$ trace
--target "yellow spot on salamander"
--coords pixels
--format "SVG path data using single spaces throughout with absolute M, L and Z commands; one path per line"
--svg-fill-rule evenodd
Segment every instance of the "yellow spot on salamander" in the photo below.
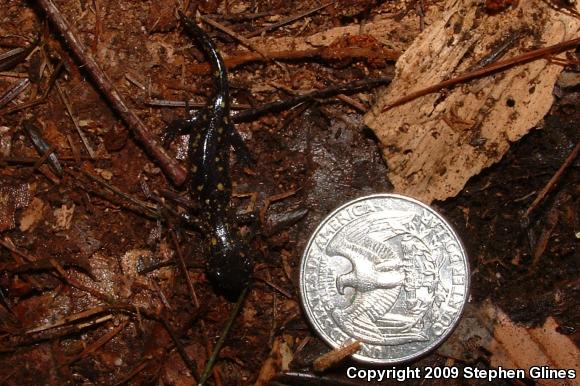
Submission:
M 198 191 L 202 191 L 203 189 L 203 185 L 198 185 L 197 188 Z
M 217 189 L 221 191 L 223 191 L 225 187 L 224 186 L 222 183 L 218 183 L 217 185 Z
M 198 171 L 198 167 L 195 165 L 194 164 L 191 168 L 192 172 L 195 173 Z
M 210 200 L 208 199 L 206 199 L 205 202 L 206 205 L 209 205 L 210 204 Z
M 212 246 L 216 246 L 217 244 L 217 239 L 215 238 L 211 238 L 211 242 Z
M 224 170 L 225 169 L 221 166 L 219 166 L 218 168 L 218 172 L 219 170 L 220 172 Z
M 220 158 L 219 157 L 215 157 L 215 162 L 220 162 Z
M 225 108 L 225 100 L 222 100 L 220 103 L 220 107 L 223 108 Z
M 222 134 L 223 132 L 223 127 L 219 126 L 217 130 L 219 134 Z

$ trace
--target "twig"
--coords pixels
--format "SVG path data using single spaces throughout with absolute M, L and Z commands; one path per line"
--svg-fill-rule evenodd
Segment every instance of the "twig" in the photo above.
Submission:
M 580 43 L 580 38 L 576 38 L 547 47 L 542 48 L 528 52 L 506 60 L 497 62 L 476 70 L 468 72 L 451 79 L 444 81 L 432 86 L 411 93 L 392 102 L 382 109 L 383 113 L 395 107 L 403 104 L 422 96 L 424 96 L 448 87 L 474 79 L 483 77 L 498 72 L 505 70 L 519 64 L 527 63 L 547 56 L 556 54 L 578 46 Z
M 313 367 L 314 371 L 318 372 L 322 372 L 335 365 L 339 363 L 347 357 L 357 352 L 361 347 L 361 342 L 357 341 L 354 342 L 339 348 L 333 350 L 317 358 L 313 363 Z
M 0 71 L 0 76 L 6 77 L 19 78 L 27 78 L 30 76 L 26 73 L 24 73 L 9 71 Z
M 13 253 L 21 257 L 30 263 L 34 262 L 39 259 L 37 259 L 32 257 L 20 251 L 15 247 L 10 239 L 6 238 L 8 241 L 0 239 L 0 244 Z
M 490 52 L 477 62 L 474 66 L 468 70 L 471 71 L 482 68 L 491 64 L 495 62 L 505 54 L 512 47 L 520 40 L 523 35 L 523 31 L 518 29 L 517 31 L 510 33 L 509 36 Z
M 265 27 L 246 35 L 246 38 L 250 38 L 261 35 L 262 33 L 273 30 L 285 25 L 293 22 L 317 12 L 333 4 L 337 1 L 333 1 L 314 8 L 299 14 L 290 17 L 273 24 Z
M 237 22 L 257 19 L 266 17 L 278 14 L 278 11 L 264 11 L 266 12 L 250 13 L 224 14 L 207 14 L 206 16 L 216 19 L 220 19 L 224 20 Z
M 272 203 L 285 199 L 294 195 L 302 188 L 297 188 L 299 189 L 294 189 L 278 194 L 267 197 L 264 201 L 263 205 L 259 212 L 260 222 L 265 225 L 265 216 L 267 211 Z
M 70 102 L 65 92 L 60 86 L 58 82 L 56 82 L 56 88 L 60 97 L 62 101 L 65 106 L 69 116 L 84 146 L 88 153 L 91 158 L 95 158 L 95 153 L 80 126 L 75 116 L 74 116 Z
M 84 350 L 78 354 L 68 359 L 62 366 L 68 366 L 81 359 L 82 359 L 96 351 L 121 332 L 127 325 L 128 321 L 126 320 L 118 326 L 113 329 L 100 337 L 91 344 L 84 348 Z
M 30 84 L 30 80 L 27 78 L 22 79 L 7 90 L 0 98 L 0 108 L 6 105 L 20 94 Z
M 54 322 L 45 324 L 35 328 L 29 329 L 25 331 L 26 334 L 30 334 L 52 329 L 70 324 L 72 324 L 77 321 L 85 319 L 102 313 L 107 312 L 107 307 L 103 306 L 98 306 L 91 309 L 72 314 L 62 318 Z
M 96 298 L 106 302 L 110 302 L 113 297 L 96 289 L 94 289 L 83 284 L 76 279 L 70 276 L 58 262 L 54 258 L 49 258 L 49 261 L 51 264 L 60 275 L 64 282 L 70 286 L 82 291 L 86 292 L 92 295 Z
M 81 63 L 81 65 L 87 72 L 93 80 L 98 88 L 141 143 L 149 154 L 156 159 L 160 166 L 173 182 L 179 185 L 185 181 L 187 174 L 185 170 L 178 164 L 177 160 L 173 159 L 162 146 L 160 146 L 139 118 L 127 105 L 109 78 L 102 70 L 90 53 L 86 50 L 81 42 L 76 36 L 74 30 L 68 23 L 55 5 L 51 0 L 37 0 L 37 2 L 44 11 L 49 19 L 55 26 L 64 39 L 68 46 L 74 53 Z
M 326 98 L 342 94 L 353 93 L 390 83 L 393 76 L 383 76 L 385 77 L 369 78 L 355 81 L 341 85 L 333 86 L 320 90 L 315 91 L 292 98 L 282 101 L 273 102 L 265 104 L 255 109 L 241 111 L 232 117 L 234 122 L 243 122 L 271 112 L 279 111 L 291 108 L 304 102 L 320 98 Z
M 25 60 L 28 55 L 33 51 L 40 41 L 40 35 L 38 35 L 36 39 L 30 44 L 26 47 L 20 47 L 0 55 L 0 71 L 9 70 L 13 68 L 21 62 Z
M 72 138 L 67 132 L 66 134 L 67 142 L 68 142 L 71 149 L 71 151 L 73 155 L 73 159 L 77 165 L 80 164 L 82 157 L 77 147 L 72 139 Z M 87 157 L 90 158 L 92 157 Z
M 51 90 L 61 69 L 63 68 L 63 64 L 64 63 L 60 62 L 55 69 L 51 75 L 49 79 L 48 83 L 44 92 L 39 98 L 8 108 L 0 110 L 0 116 L 22 110 L 23 109 L 38 105 L 43 103 L 46 101 Z
M 101 8 L 98 0 L 93 0 L 93 2 L 95 17 L 94 39 L 92 48 L 93 52 L 97 52 L 98 47 L 100 40 L 102 28 L 102 20 L 100 8 Z
M 289 299 L 293 299 L 294 298 L 291 293 L 290 293 L 279 286 L 270 281 L 263 278 L 256 278 L 280 293 L 284 296 Z
M 33 165 L 37 163 L 41 158 L 27 157 L 19 157 L 1 158 L 0 156 L 0 164 L 14 164 L 29 165 Z M 59 160 L 65 162 L 77 162 L 77 159 L 73 156 L 59 156 Z M 94 159 L 92 159 L 88 156 L 80 156 L 79 160 L 108 160 L 108 158 L 99 157 Z
M 129 73 L 125 73 L 125 78 L 131 83 L 136 86 L 143 91 L 145 91 L 147 90 L 145 86 L 140 82 L 136 79 L 136 77 Z
M 345 47 L 341 48 L 329 47 L 311 48 L 313 49 L 297 50 L 265 51 L 266 59 L 281 60 L 302 60 L 308 58 L 320 58 L 327 61 L 332 60 L 338 61 L 348 59 L 365 59 L 373 62 L 378 60 L 385 61 L 394 61 L 400 57 L 401 52 L 393 50 L 383 49 L 373 49 L 362 47 Z M 224 58 L 224 63 L 227 68 L 231 69 L 251 62 L 264 61 L 264 57 L 253 52 L 241 51 Z M 193 64 L 188 67 L 191 72 L 195 74 L 205 74 L 210 73 L 212 67 L 207 63 L 200 63 L 198 64 Z
M 198 108 L 202 108 L 206 107 L 206 103 L 200 103 L 193 101 L 187 101 L 189 102 L 181 101 L 166 100 L 160 99 L 151 98 L 147 100 L 146 99 L 145 104 L 150 106 L 167 107 L 181 107 Z M 231 109 L 234 110 L 239 110 L 250 109 L 252 106 L 248 104 L 232 104 Z
M 126 385 L 129 381 L 142 371 L 143 371 L 150 361 L 154 360 L 157 358 L 152 358 L 148 357 L 150 358 L 146 358 L 138 365 L 120 380 L 113 385 L 117 386 Z
M 167 320 L 161 315 L 160 321 L 163 326 L 171 338 L 175 345 L 181 357 L 185 364 L 190 370 L 191 375 L 195 382 L 199 377 L 197 371 L 197 367 L 193 361 L 189 357 L 183 346 L 180 341 L 179 338 Z
M 343 94 L 337 94 L 336 98 L 344 102 L 352 107 L 362 113 L 366 113 L 368 110 L 368 108 L 360 102 L 350 97 Z
M 537 196 L 527 209 L 524 216 L 528 217 L 535 210 L 550 191 L 552 190 L 566 170 L 572 163 L 578 155 L 580 148 L 580 142 L 575 145 L 575 146 L 568 156 L 566 158 L 564 162 L 544 187 L 538 194 Z
M 42 164 L 44 164 L 51 154 L 53 154 L 53 153 L 55 149 L 53 145 L 50 145 L 46 150 L 42 156 L 37 160 L 33 166 L 33 170 L 35 170 L 39 168 Z
M 222 347 L 233 324 L 233 323 L 241 309 L 249 289 L 247 286 L 242 292 L 239 297 L 220 336 L 214 347 L 212 354 L 208 360 L 205 367 L 198 384 L 198 386 L 204 386 L 210 375 L 210 374 L 220 352 Z
M 159 217 L 154 211 L 156 207 L 148 203 L 135 198 L 125 193 L 118 188 L 108 183 L 102 179 L 87 172 L 81 169 L 80 170 L 81 173 L 90 179 L 100 184 L 115 193 L 136 205 L 140 207 L 146 211 L 151 212 L 151 215 L 156 218 Z M 67 170 L 70 174 L 74 176 L 74 173 Z
M 49 160 L 51 166 L 56 173 L 60 176 L 62 176 L 63 170 L 57 157 L 53 150 L 54 150 L 53 146 L 49 145 L 40 134 L 40 130 L 29 120 L 25 120 L 23 123 L 23 127 L 37 151 L 41 156 L 37 163 L 41 161 L 46 156 Z M 37 166 L 35 163 L 35 169 Z
M 194 288 L 186 266 L 185 262 L 175 231 L 171 230 L 170 232 L 178 255 L 179 266 L 186 280 L 192 301 L 194 305 L 198 308 L 200 307 L 199 301 Z
M 201 20 L 219 30 L 229 35 L 247 47 L 258 53 L 263 57 L 268 60 L 270 59 L 264 51 L 246 38 L 240 35 L 231 29 L 205 16 L 201 16 Z

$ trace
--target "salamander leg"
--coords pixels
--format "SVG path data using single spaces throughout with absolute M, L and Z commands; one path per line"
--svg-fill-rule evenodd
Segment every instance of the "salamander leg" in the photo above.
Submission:
M 198 231 L 205 232 L 207 227 L 206 227 L 202 221 L 201 221 L 199 216 L 190 212 L 185 212 L 187 213 L 183 213 L 180 217 L 181 224 L 182 226 L 194 229 Z
M 245 166 L 249 166 L 255 163 L 255 161 L 250 151 L 239 133 L 232 124 L 228 125 L 229 138 L 231 146 L 233 147 L 237 157 Z
M 165 131 L 162 135 L 161 140 L 164 147 L 167 148 L 175 139 L 178 136 L 190 134 L 197 129 L 207 121 L 207 110 L 203 109 L 198 111 L 187 119 L 180 118 L 173 121 L 168 125 Z

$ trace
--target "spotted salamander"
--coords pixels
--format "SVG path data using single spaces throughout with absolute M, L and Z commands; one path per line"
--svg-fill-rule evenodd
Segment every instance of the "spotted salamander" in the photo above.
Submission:
M 190 132 L 189 147 L 189 190 L 201 209 L 196 221 L 204 233 L 208 251 L 207 272 L 210 279 L 219 291 L 228 295 L 236 295 L 247 285 L 253 268 L 252 260 L 249 255 L 247 246 L 238 236 L 232 221 L 234 217 L 229 205 L 232 190 L 229 166 L 230 145 L 234 147 L 239 157 L 247 158 L 248 154 L 242 139 L 233 126 L 230 116 L 230 96 L 226 68 L 221 57 L 209 36 L 191 20 L 180 14 L 185 29 L 196 41 L 211 64 L 213 81 L 215 92 L 207 106 L 189 119 L 179 122 L 168 130 L 173 131 Z M 175 133 L 169 132 L 169 136 L 174 137 Z

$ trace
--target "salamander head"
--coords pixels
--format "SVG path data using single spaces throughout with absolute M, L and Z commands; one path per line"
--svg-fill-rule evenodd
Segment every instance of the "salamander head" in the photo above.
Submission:
M 251 259 L 237 248 L 232 249 L 212 250 L 212 255 L 208 262 L 208 268 L 207 272 L 210 280 L 218 291 L 228 298 L 235 299 L 248 284 L 251 276 L 253 265 Z
M 230 231 L 230 227 L 221 221 L 214 224 L 213 231 L 208 241 L 210 245 L 207 272 L 210 279 L 218 291 L 230 298 L 236 298 L 249 282 L 253 268 L 253 261 L 248 254 L 249 248 L 245 243 L 238 239 L 237 235 Z

